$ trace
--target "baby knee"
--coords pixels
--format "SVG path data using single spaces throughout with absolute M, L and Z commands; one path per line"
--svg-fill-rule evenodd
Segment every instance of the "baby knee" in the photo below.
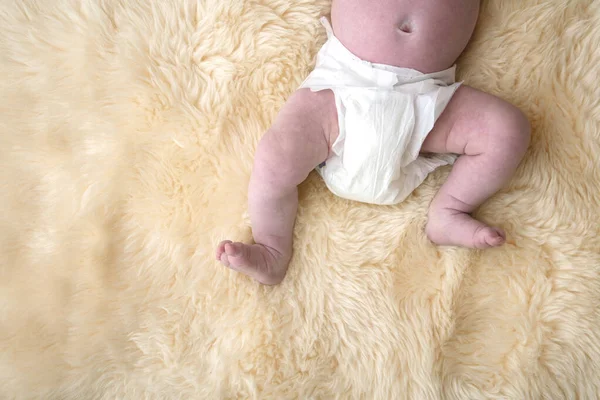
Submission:
M 515 137 L 513 140 L 515 141 L 517 146 L 526 150 L 529 145 L 530 141 L 531 131 L 531 126 L 529 121 L 526 115 L 518 108 L 514 106 L 511 106 L 513 110 L 512 113 L 513 126 L 511 130 L 515 132 Z
M 496 145 L 502 148 L 505 148 L 515 154 L 520 155 L 524 154 L 528 147 L 530 142 L 530 136 L 531 132 L 530 123 L 525 114 L 518 108 L 510 104 L 506 103 L 497 110 L 494 118 L 490 118 L 490 130 L 496 139 Z

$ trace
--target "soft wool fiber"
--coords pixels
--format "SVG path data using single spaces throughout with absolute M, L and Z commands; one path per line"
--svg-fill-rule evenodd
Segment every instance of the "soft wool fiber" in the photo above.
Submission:
M 215 263 L 214 246 L 223 238 L 250 239 L 246 191 L 256 144 L 286 99 L 310 71 L 325 34 L 317 19 L 331 6 L 327 0 L 3 0 L 0 13 L 0 399 L 216 399 L 220 398 L 521 399 L 599 398 L 600 394 L 600 149 L 600 2 L 592 0 L 484 0 L 476 36 L 459 62 L 458 79 L 506 99 L 523 109 L 534 127 L 531 148 L 511 184 L 483 206 L 477 216 L 506 229 L 513 243 L 496 250 L 476 251 L 432 246 L 423 232 L 428 204 L 450 170 L 439 169 L 402 205 L 391 207 L 370 206 L 335 198 L 315 173 L 301 188 L 294 257 L 286 280 L 278 287 L 264 287 Z

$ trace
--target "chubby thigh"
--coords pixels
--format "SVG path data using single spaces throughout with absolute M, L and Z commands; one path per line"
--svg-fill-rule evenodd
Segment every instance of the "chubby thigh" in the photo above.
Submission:
M 328 158 L 332 138 L 337 137 L 337 116 L 333 95 L 330 89 L 314 93 L 309 89 L 300 89 L 293 93 L 280 110 L 273 124 L 260 141 L 255 157 L 254 178 L 264 180 L 261 186 L 265 188 L 272 185 L 279 186 L 295 187 L 307 178 L 309 173 Z

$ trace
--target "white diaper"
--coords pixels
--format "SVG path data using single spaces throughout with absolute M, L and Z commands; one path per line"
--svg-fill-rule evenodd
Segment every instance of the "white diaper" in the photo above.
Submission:
M 460 84 L 455 82 L 455 66 L 441 72 L 426 74 L 411 69 L 371 63 L 360 59 L 348 50 L 334 35 L 328 20 L 324 16 L 321 21 L 327 30 L 328 40 L 319 51 L 315 68 L 300 87 L 317 91 L 330 89 L 334 92 L 339 124 L 339 136 L 332 146 L 332 154 L 318 169 L 329 189 L 338 196 L 357 201 L 383 205 L 401 203 L 436 168 L 453 163 L 457 156 L 452 154 L 419 155 L 422 143 L 447 105 Z

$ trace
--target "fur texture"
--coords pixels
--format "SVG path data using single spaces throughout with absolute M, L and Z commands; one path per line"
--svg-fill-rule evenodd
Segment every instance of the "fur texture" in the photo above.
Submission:
M 325 35 L 317 20 L 331 6 L 327 0 L 3 0 L 0 15 L 0 399 L 123 399 L 310 398 L 422 399 L 591 399 L 600 397 L 600 85 L 600 2 L 592 0 L 485 0 L 475 38 L 459 62 L 459 79 L 504 98 L 525 110 L 533 125 L 532 145 L 512 184 L 483 206 L 478 216 L 505 228 L 514 244 L 483 252 L 432 246 L 423 233 L 428 204 L 449 170 L 436 171 L 402 206 L 380 208 L 335 198 L 314 173 L 301 188 L 294 257 L 286 280 L 279 287 L 263 287 L 218 265 L 213 258 L 214 247 L 223 237 L 249 239 L 246 190 L 256 144 L 285 100 L 308 73 Z

